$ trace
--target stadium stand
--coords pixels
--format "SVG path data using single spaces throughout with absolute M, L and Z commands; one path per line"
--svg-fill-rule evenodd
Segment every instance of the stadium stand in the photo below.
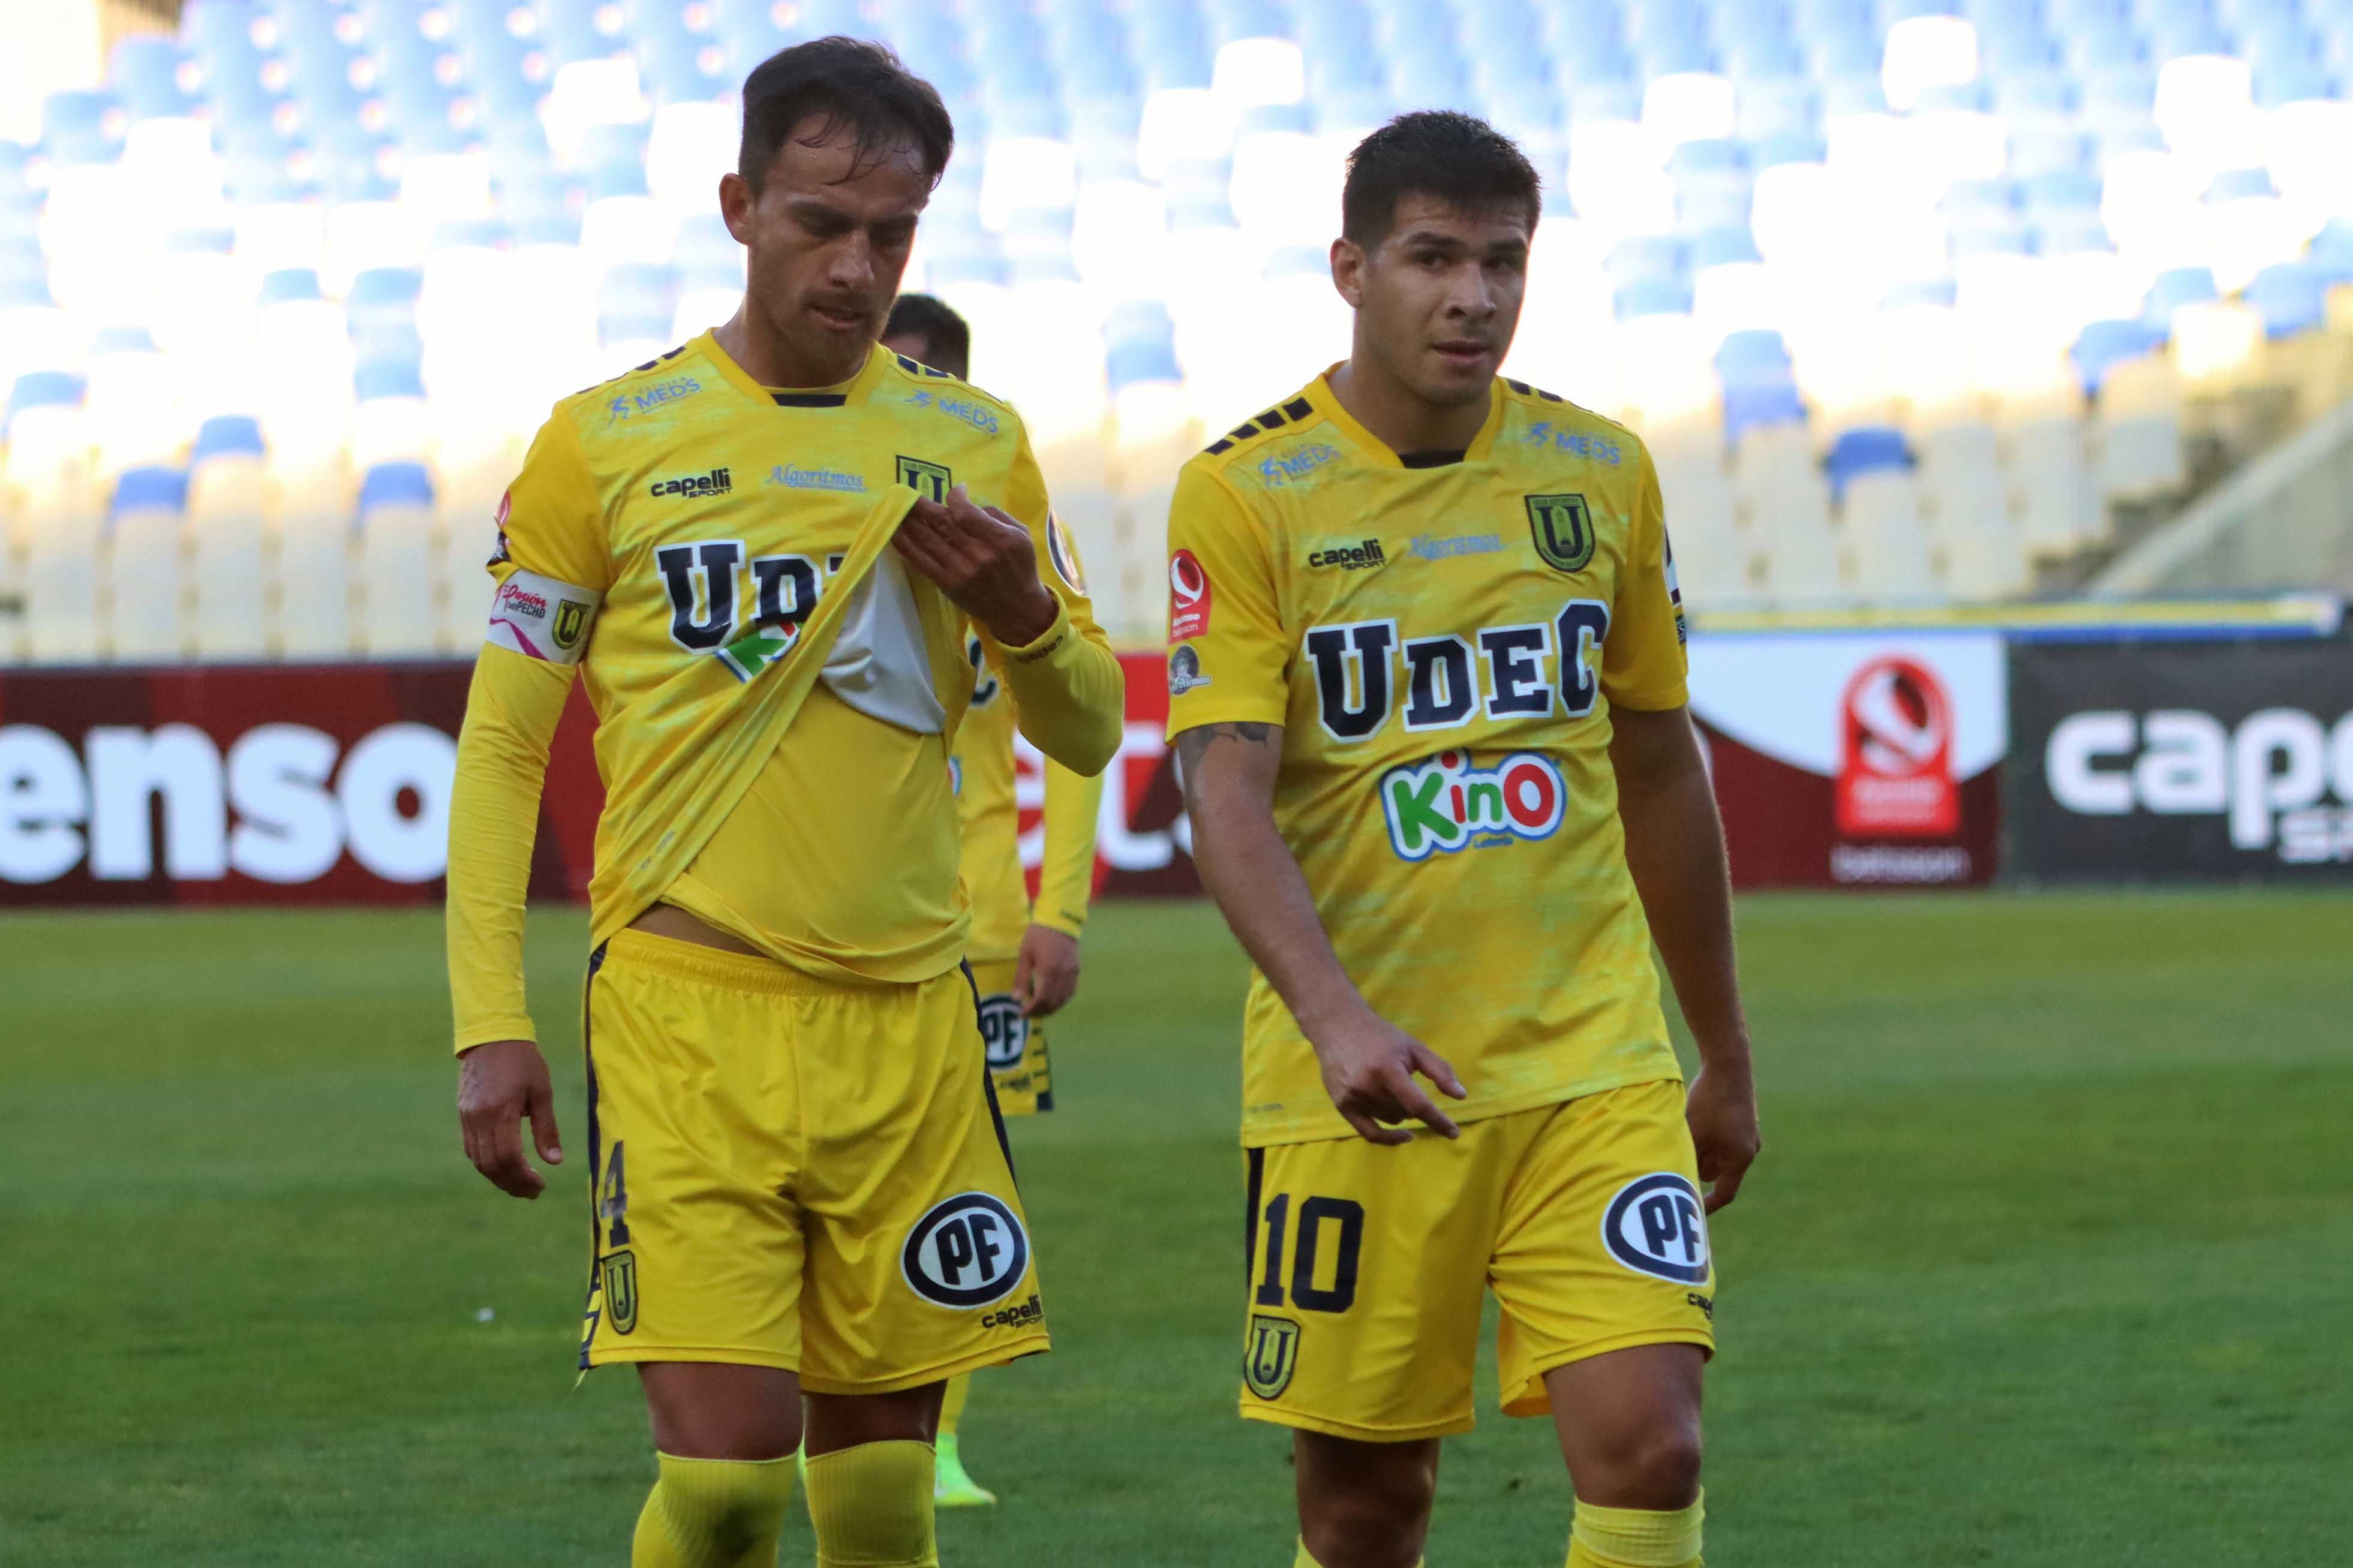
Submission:
M 741 290 L 742 255 L 713 214 L 715 181 L 734 159 L 734 87 L 773 48 L 834 29 L 881 37 L 943 89 L 961 138 L 908 275 L 975 321 L 977 380 L 1021 405 L 1115 627 L 1150 636 L 1159 617 L 1160 507 L 1184 455 L 1345 347 L 1345 316 L 1324 278 L 1343 157 L 1355 138 L 1405 107 L 1467 108 L 1523 139 L 1552 190 L 1513 373 L 1637 426 L 1653 443 L 1694 609 L 1997 600 L 2078 583 L 2203 486 L 2353 392 L 2353 10 L 2337 0 L 188 0 L 177 35 L 123 40 L 101 87 L 51 93 L 34 144 L 0 141 L 0 379 L 7 390 L 5 581 L 26 598 L 0 656 L 43 660 L 453 653 L 472 641 L 489 509 L 548 403 L 725 318 Z

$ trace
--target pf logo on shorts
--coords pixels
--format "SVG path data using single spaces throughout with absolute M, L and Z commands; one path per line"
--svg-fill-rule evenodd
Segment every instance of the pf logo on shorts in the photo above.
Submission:
M 979 1000 L 978 1017 L 987 1067 L 996 1071 L 1005 1071 L 1018 1068 L 1026 1058 L 1029 1021 L 1022 1016 L 1017 999 L 1011 994 L 997 994 Z
M 1620 1188 L 1609 1205 L 1601 1225 L 1602 1239 L 1612 1257 L 1631 1270 L 1685 1285 L 1704 1283 L 1710 1276 L 1710 1255 L 1702 1201 L 1694 1184 L 1677 1173 L 1658 1173 L 1638 1178 Z
M 909 1287 L 929 1302 L 953 1309 L 974 1308 L 991 1304 L 1010 1293 L 1025 1278 L 1030 1248 L 1022 1222 L 1008 1205 L 990 1194 L 971 1191 L 936 1204 L 910 1231 L 902 1252 L 902 1274 Z

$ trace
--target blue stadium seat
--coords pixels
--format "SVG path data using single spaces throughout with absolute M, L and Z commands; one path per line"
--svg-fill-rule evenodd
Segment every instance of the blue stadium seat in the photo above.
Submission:
M 120 100 L 111 91 L 70 90 L 50 93 L 44 101 L 41 119 L 42 143 L 51 158 L 61 164 L 109 163 L 119 160 L 127 125 L 127 116 Z
M 185 470 L 165 467 L 143 466 L 125 469 L 119 477 L 110 509 L 110 518 L 132 510 L 185 510 L 189 476 Z
M 1693 292 L 1689 285 L 1677 278 L 1650 276 L 1638 278 L 1615 289 L 1613 295 L 1614 318 L 1621 321 L 1654 315 L 1688 315 L 1693 304 Z
M 209 458 L 234 456 L 264 457 L 266 445 L 259 421 L 251 416 L 226 415 L 206 418 L 199 426 L 191 449 L 190 463 L 192 469 Z
M 388 357 L 360 361 L 354 371 L 354 392 L 356 400 L 363 403 L 387 397 L 422 398 L 424 390 L 417 361 L 413 358 Z
M 2160 271 L 2152 282 L 2144 304 L 2143 320 L 2160 332 L 2168 332 L 2173 313 L 2186 304 L 2209 302 L 2220 298 L 2211 270 L 2203 267 L 2185 267 Z
M 681 221 L 673 243 L 672 258 L 684 288 L 740 286 L 744 276 L 744 252 L 716 211 L 692 214 Z
M 47 406 L 73 406 L 82 403 L 86 394 L 86 384 L 82 376 L 64 372 L 30 372 L 19 375 L 12 385 L 7 405 L 10 416 L 26 408 Z
M 2270 110 L 2290 102 L 2336 97 L 2331 75 L 2318 61 L 2316 54 L 2284 57 L 2257 62 L 2253 74 L 2253 96 L 2257 106 Z
M 2114 248 L 2110 235 L 2096 211 L 2085 213 L 2061 212 L 2035 221 L 2031 226 L 2033 253 L 2048 257 L 2108 252 Z
M 1792 360 L 1782 334 L 1776 330 L 1750 329 L 1727 333 L 1719 346 L 1714 361 L 1720 380 L 1726 386 L 1786 381 L 1792 375 Z
M 609 268 L 598 288 L 597 303 L 600 339 L 607 343 L 628 340 L 669 337 L 680 290 L 681 270 L 669 265 L 626 263 Z
M 2353 282 L 2353 220 L 2338 217 L 2330 220 L 2310 244 L 2306 259 L 2320 269 L 2321 275 L 2333 285 Z
M 1011 281 L 1012 270 L 1004 258 L 990 249 L 976 246 L 960 246 L 938 255 L 929 265 L 929 279 L 934 288 L 952 288 L 961 285 L 976 285 L 998 288 L 1008 287 Z
M 115 47 L 109 67 L 108 83 L 133 120 L 162 116 L 185 116 L 193 112 L 198 103 L 186 80 L 198 75 L 195 67 L 172 38 L 158 35 L 140 35 L 123 38 Z
M 429 469 L 422 463 L 412 461 L 378 463 L 369 468 L 363 480 L 357 507 L 363 517 L 378 507 L 393 505 L 431 506 L 435 497 L 435 488 Z
M 355 275 L 344 306 L 355 353 L 362 360 L 415 358 L 421 353 L 417 325 L 417 305 L 422 285 L 421 272 L 412 268 L 367 268 Z
M 1833 438 L 1823 465 L 1834 502 L 1842 500 L 1850 481 L 1867 473 L 1910 469 L 1914 465 L 1913 456 L 1902 430 L 1888 426 L 1862 426 L 1843 431 Z
M 1826 143 L 1820 136 L 1810 133 L 1783 132 L 1760 138 L 1752 147 L 1751 163 L 1755 170 L 1789 163 L 1819 163 L 1825 161 L 1827 153 Z
M 2164 336 L 2143 321 L 2109 320 L 2088 323 L 2069 351 L 2069 358 L 2086 394 L 2096 395 L 2114 364 L 2142 356 L 2161 346 Z
M 1604 258 L 1604 268 L 1613 285 L 1621 289 L 1635 282 L 1649 280 L 1679 281 L 1685 277 L 1687 256 L 1682 241 L 1664 236 L 1634 236 L 1615 242 Z
M 259 283 L 258 301 L 262 305 L 321 300 L 323 296 L 316 271 L 307 267 L 275 270 L 264 275 Z
M 2267 337 L 2279 339 L 2318 329 L 2326 323 L 2326 297 L 2330 282 L 2319 267 L 2306 261 L 2289 261 L 2263 268 L 2251 280 L 2244 293 L 2245 302 L 2261 316 Z

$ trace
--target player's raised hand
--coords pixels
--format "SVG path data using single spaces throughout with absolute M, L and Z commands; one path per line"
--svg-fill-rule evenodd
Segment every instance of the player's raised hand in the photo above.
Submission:
M 1398 1123 L 1415 1120 L 1448 1139 L 1459 1137 L 1459 1129 L 1414 1079 L 1419 1073 L 1448 1096 L 1461 1100 L 1468 1096 L 1450 1064 L 1415 1038 L 1367 1009 L 1341 1026 L 1323 1029 L 1311 1036 L 1328 1094 L 1338 1111 L 1363 1138 L 1378 1145 L 1409 1143 L 1414 1135 Z
M 1063 931 L 1039 923 L 1028 926 L 1018 953 L 1012 991 L 1024 1018 L 1042 1018 L 1060 1010 L 1075 994 L 1081 970 L 1080 940 Z
M 465 1152 L 478 1170 L 499 1189 L 517 1197 L 534 1200 L 545 1188 L 545 1180 L 524 1155 L 521 1122 L 529 1118 L 540 1159 L 550 1166 L 563 1162 L 548 1069 L 537 1046 L 529 1040 L 511 1039 L 474 1046 L 462 1054 L 458 1105 Z
M 1733 1203 L 1750 1166 L 1762 1150 L 1753 1077 L 1745 1070 L 1745 1060 L 1740 1067 L 1705 1066 L 1693 1080 L 1687 1093 L 1686 1117 L 1696 1152 L 1698 1174 L 1707 1188 L 1704 1210 L 1711 1215 Z
M 957 606 L 1003 645 L 1017 647 L 1033 642 L 1052 626 L 1058 606 L 1038 575 L 1035 552 L 1029 531 L 999 509 L 977 506 L 960 485 L 950 491 L 944 503 L 920 499 L 901 524 L 892 542 L 907 563 L 936 584 Z

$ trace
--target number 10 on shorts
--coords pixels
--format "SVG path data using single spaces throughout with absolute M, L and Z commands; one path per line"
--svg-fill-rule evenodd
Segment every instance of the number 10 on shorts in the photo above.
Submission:
M 1264 1240 L 1253 1304 L 1260 1309 L 1280 1309 L 1288 1304 L 1301 1310 L 1336 1314 L 1347 1311 L 1356 1300 L 1366 1215 L 1363 1206 L 1356 1201 L 1321 1196 L 1307 1196 L 1296 1205 L 1296 1241 L 1293 1241 L 1293 1194 L 1282 1194 L 1269 1201 L 1259 1217 Z

